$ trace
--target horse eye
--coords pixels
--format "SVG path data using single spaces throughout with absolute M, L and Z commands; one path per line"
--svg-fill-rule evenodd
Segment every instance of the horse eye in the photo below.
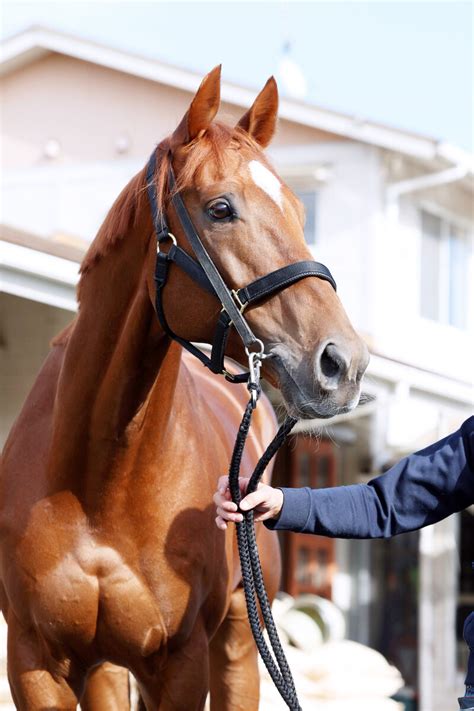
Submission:
M 212 219 L 217 220 L 222 220 L 230 218 L 233 214 L 232 210 L 230 206 L 226 201 L 222 200 L 218 200 L 210 205 L 207 209 L 208 214 Z

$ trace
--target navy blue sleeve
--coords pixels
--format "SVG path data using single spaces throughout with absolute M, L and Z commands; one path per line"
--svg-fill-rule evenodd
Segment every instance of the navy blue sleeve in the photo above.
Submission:
M 394 535 L 418 529 L 441 520 L 453 513 L 460 511 L 474 503 L 474 417 L 470 417 L 458 431 L 436 443 L 403 459 L 383 474 L 367 483 L 323 489 L 296 488 L 282 488 L 284 500 L 279 519 L 265 521 L 266 527 L 277 530 L 289 530 L 341 538 L 388 538 Z
M 474 686 L 474 611 L 469 614 L 464 623 L 463 636 L 470 650 L 468 660 L 468 669 L 465 684 L 470 686 Z

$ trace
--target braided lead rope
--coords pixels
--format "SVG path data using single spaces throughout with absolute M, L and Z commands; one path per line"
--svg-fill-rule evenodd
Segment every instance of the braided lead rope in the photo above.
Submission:
M 296 697 L 296 691 L 291 673 L 282 647 L 271 611 L 271 607 L 265 587 L 257 545 L 254 522 L 254 511 L 248 511 L 245 517 L 245 522 L 254 579 L 261 610 L 274 652 L 286 683 Z M 266 467 L 283 443 L 296 422 L 294 418 L 288 417 L 283 423 L 272 441 L 260 459 L 252 475 L 247 488 L 247 493 L 254 491 L 262 477 Z
M 270 604 L 264 583 L 260 560 L 259 558 L 252 512 L 250 521 L 246 516 L 247 535 L 251 566 L 252 566 L 253 582 L 257 595 L 265 626 L 267 630 L 271 645 L 284 681 L 292 696 L 297 701 L 295 688 L 293 678 L 280 641 L 272 613 Z
M 237 534 L 243 581 L 249 619 L 253 634 L 258 648 L 271 677 L 276 685 L 281 695 L 287 700 L 287 693 L 285 682 L 268 649 L 262 633 L 255 597 L 252 568 L 248 541 L 244 527 L 240 524 L 237 528 Z M 231 465 L 232 475 L 232 489 L 235 497 L 236 492 L 235 485 L 236 483 L 239 501 L 240 495 L 238 484 L 238 476 L 242 454 L 250 423 L 253 410 L 253 406 L 249 403 L 244 414 L 237 438 Z
M 246 601 L 249 620 L 252 631 L 258 650 L 271 678 L 283 699 L 291 711 L 301 711 L 298 701 L 290 687 L 289 689 L 286 681 L 274 660 L 263 634 L 263 629 L 260 624 L 260 620 L 253 585 L 251 560 L 245 535 L 244 530 L 240 529 L 237 534 L 244 586 L 244 590 Z
M 253 635 L 263 661 L 280 694 L 291 711 L 301 711 L 292 676 L 277 633 L 264 583 L 255 535 L 253 511 L 244 512 L 244 522 L 238 523 L 236 527 L 243 582 L 249 620 Z M 253 410 L 257 401 L 252 397 L 246 408 L 239 428 L 229 470 L 229 487 L 233 501 L 238 505 L 241 499 L 239 484 L 240 466 L 245 443 L 249 431 Z M 268 464 L 284 441 L 296 421 L 292 418 L 287 418 L 259 461 L 249 483 L 248 494 L 256 488 Z M 264 637 L 259 616 L 256 598 L 258 599 L 263 619 L 267 628 L 271 646 L 277 662 L 276 664 Z
M 279 692 L 291 710 L 300 708 L 294 704 L 294 699 L 273 659 L 263 636 L 259 618 L 257 605 L 255 599 L 255 593 L 249 547 L 244 527 L 240 524 L 237 528 L 237 534 L 243 581 L 249 619 L 250 624 L 254 638 L 265 665 Z M 248 432 L 252 410 L 249 403 L 243 418 L 234 452 L 233 464 L 238 466 L 234 470 L 236 476 L 232 484 L 238 483 L 238 470 L 245 440 Z

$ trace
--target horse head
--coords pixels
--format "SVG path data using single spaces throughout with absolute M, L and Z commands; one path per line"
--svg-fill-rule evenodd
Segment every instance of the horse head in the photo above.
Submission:
M 304 240 L 304 212 L 301 202 L 276 173 L 263 152 L 274 136 L 277 121 L 278 93 L 275 80 L 270 78 L 251 107 L 233 128 L 215 120 L 220 102 L 220 66 L 204 78 L 187 111 L 174 133 L 158 146 L 155 176 L 159 205 L 178 244 L 192 256 L 182 224 L 170 199 L 169 170 L 172 164 L 178 190 L 201 240 L 227 285 L 234 290 L 281 267 L 313 258 Z M 335 291 L 327 280 L 308 277 L 248 307 L 245 317 L 254 334 L 262 341 L 269 356 L 264 362 L 263 375 L 280 390 L 289 413 L 300 418 L 329 417 L 351 410 L 359 403 L 362 376 L 368 364 L 368 350 L 352 327 Z M 163 298 L 163 308 L 171 329 L 181 337 L 196 342 L 210 342 L 221 307 L 214 295 L 203 290 L 184 272 L 172 266 Z M 227 344 L 227 353 L 242 363 L 246 362 L 243 345 L 234 331 Z M 149 293 L 154 300 L 154 249 L 150 248 Z

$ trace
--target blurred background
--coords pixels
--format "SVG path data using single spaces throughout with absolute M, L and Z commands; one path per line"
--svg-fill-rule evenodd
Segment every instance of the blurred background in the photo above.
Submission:
M 4 2 L 2 8 L 0 79 L 2 87 L 0 265 L 0 438 L 3 443 L 47 352 L 50 339 L 74 316 L 78 265 L 116 195 L 146 161 L 154 145 L 177 125 L 204 73 L 223 62 L 222 117 L 233 121 L 246 110 L 270 74 L 276 75 L 282 97 L 278 133 L 269 153 L 277 170 L 301 198 L 306 208 L 305 237 L 316 259 L 330 265 L 349 316 L 370 347 L 371 357 L 365 389 L 375 400 L 327 424 L 306 421 L 276 463 L 279 484 L 320 487 L 368 481 L 402 456 L 455 430 L 473 410 L 474 314 L 473 215 L 473 5 L 466 2 L 47 2 Z M 439 711 L 455 708 L 455 697 L 461 694 L 467 653 L 461 634 L 463 618 L 474 606 L 474 511 L 473 507 L 432 527 L 388 541 L 347 541 L 282 534 L 284 573 L 281 589 L 293 597 L 309 594 L 333 602 L 341 617 L 333 634 L 379 651 L 404 677 L 399 708 Z M 333 655 L 333 673 L 344 686 L 341 658 Z M 5 679 L 0 682 L 0 700 L 9 703 Z M 321 432 L 317 441 L 304 428 Z

